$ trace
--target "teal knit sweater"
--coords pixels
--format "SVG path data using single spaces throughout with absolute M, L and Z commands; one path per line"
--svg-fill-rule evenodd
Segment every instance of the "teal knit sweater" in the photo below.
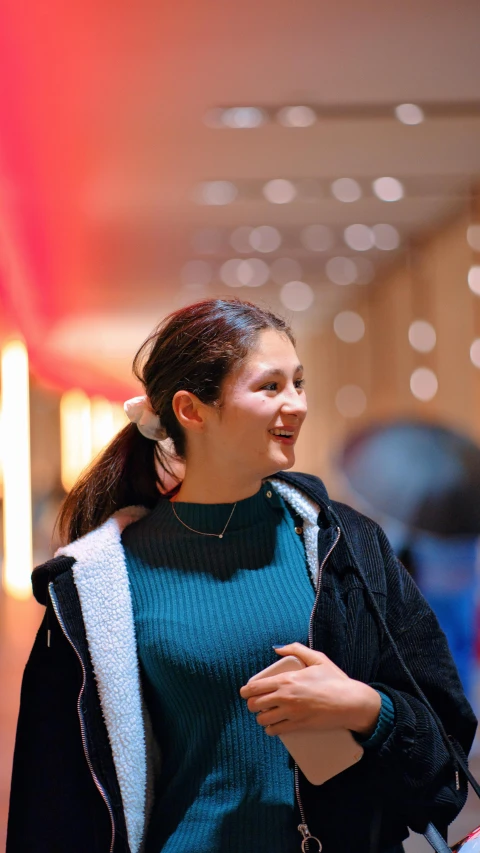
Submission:
M 146 700 L 162 755 L 162 771 L 156 792 L 145 853 L 296 853 L 300 841 L 294 818 L 294 787 L 292 762 L 279 738 L 267 736 L 238 693 L 241 686 L 254 674 L 277 659 L 272 646 L 297 640 L 307 645 L 308 622 L 314 601 L 314 589 L 306 564 L 302 540 L 295 532 L 293 519 L 280 496 L 266 483 L 256 495 L 238 503 L 223 539 L 191 533 L 176 519 L 169 502 L 162 499 L 151 514 L 125 530 L 123 539 L 131 588 L 139 657 Z M 202 532 L 221 532 L 231 511 L 231 505 L 179 504 L 174 505 L 180 518 L 191 527 Z

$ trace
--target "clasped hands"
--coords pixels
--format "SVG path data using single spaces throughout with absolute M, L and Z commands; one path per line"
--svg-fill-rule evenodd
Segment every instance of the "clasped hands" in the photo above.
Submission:
M 264 727 L 267 735 L 279 735 L 302 729 L 323 729 L 346 728 L 367 738 L 374 730 L 380 713 L 381 699 L 378 692 L 365 683 L 352 679 L 332 662 L 325 654 L 312 650 L 300 643 L 296 642 L 276 649 L 279 656 L 295 655 L 306 664 L 305 668 L 286 672 L 247 683 L 240 690 L 240 694 L 247 702 L 248 709 L 257 715 L 257 722 Z

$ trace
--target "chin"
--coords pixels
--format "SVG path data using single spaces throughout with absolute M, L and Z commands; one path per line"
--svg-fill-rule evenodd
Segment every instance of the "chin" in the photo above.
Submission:
M 278 453 L 275 458 L 272 458 L 270 464 L 268 472 L 263 477 L 268 477 L 280 471 L 288 470 L 294 466 L 295 462 L 295 455 L 293 451 L 287 455 L 283 453 Z

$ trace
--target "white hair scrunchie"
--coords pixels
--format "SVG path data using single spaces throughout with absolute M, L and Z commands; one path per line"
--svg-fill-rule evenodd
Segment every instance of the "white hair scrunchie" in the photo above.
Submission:
M 131 423 L 136 424 L 138 429 L 143 436 L 154 441 L 161 441 L 167 439 L 167 434 L 161 423 L 160 419 L 153 409 L 147 395 L 131 398 L 124 403 L 124 410 Z

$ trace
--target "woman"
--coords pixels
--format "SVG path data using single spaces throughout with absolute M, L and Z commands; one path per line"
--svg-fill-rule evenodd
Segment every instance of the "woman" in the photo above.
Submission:
M 382 615 L 408 666 L 460 751 L 469 752 L 476 725 L 437 621 L 375 523 L 346 506 L 330 501 L 321 480 L 309 475 L 281 473 L 294 466 L 296 442 L 307 411 L 303 375 L 289 326 L 270 312 L 240 300 L 208 300 L 175 312 L 156 330 L 136 356 L 134 370 L 146 394 L 125 404 L 132 423 L 123 429 L 66 498 L 59 527 L 67 545 L 32 575 L 35 595 L 47 608 L 24 677 L 12 785 L 7 853 L 172 853 L 292 853 L 299 851 L 334 853 L 400 850 L 409 826 L 421 832 L 432 819 L 442 833 L 463 805 L 467 794 L 431 711 L 416 694 L 382 627 Z M 365 749 L 362 760 L 318 787 L 309 783 L 290 758 L 278 736 L 295 730 L 348 728 Z M 251 682 L 250 678 L 280 656 L 293 653 L 307 665 L 301 670 Z M 175 473 L 165 437 L 186 468 L 176 487 L 165 492 Z

